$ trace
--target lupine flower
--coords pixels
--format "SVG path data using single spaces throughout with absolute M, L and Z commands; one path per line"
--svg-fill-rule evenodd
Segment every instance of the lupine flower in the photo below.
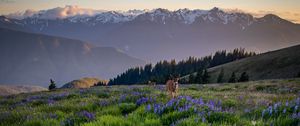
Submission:
M 266 110 L 264 109 L 262 112 L 262 118 L 265 114 Z
M 202 117 L 202 122 L 204 123 L 206 121 L 205 117 Z
M 92 120 L 96 117 L 95 116 L 94 114 L 87 111 L 83 111 L 78 114 L 79 116 L 87 118 L 88 120 Z
M 197 112 L 197 108 L 194 108 L 194 112 L 196 113 Z
M 197 124 L 199 120 L 200 119 L 196 118 L 194 120 Z
M 289 102 L 287 100 L 285 104 L 287 107 L 289 104 Z
M 124 94 L 120 96 L 119 103 L 120 103 L 126 100 L 126 95 Z
M 245 114 L 246 113 L 249 113 L 251 111 L 248 109 L 244 109 Z
M 73 119 L 67 118 L 65 121 L 61 122 L 61 125 L 72 126 L 74 125 L 74 120 Z
M 149 103 L 146 108 L 147 111 L 151 111 L 151 105 Z
M 59 117 L 54 113 L 55 114 L 51 113 L 50 112 L 49 117 L 53 119 L 57 119 Z
M 284 108 L 283 112 L 285 115 L 286 111 L 286 108 Z
M 295 102 L 296 102 L 296 105 L 300 105 L 300 97 L 298 97 Z
M 272 106 L 269 106 L 268 109 L 269 114 L 272 115 L 273 110 Z
M 294 108 L 295 113 L 298 109 L 298 105 L 297 104 Z
M 50 99 L 48 99 L 48 105 L 52 105 L 56 102 L 54 100 Z
M 141 97 L 143 98 L 138 99 L 136 103 L 138 106 L 141 105 L 145 103 L 151 102 L 155 101 L 150 97 Z
M 293 117 L 294 119 L 297 118 L 297 114 L 295 113 L 293 113 L 292 115 L 292 119 Z

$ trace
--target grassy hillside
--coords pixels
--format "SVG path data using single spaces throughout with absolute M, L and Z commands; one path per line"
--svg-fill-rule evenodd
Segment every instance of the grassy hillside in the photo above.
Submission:
M 212 77 L 211 78 L 211 82 L 216 82 L 218 74 L 220 73 L 221 69 L 224 69 L 224 80 L 227 81 L 231 75 L 232 72 L 236 72 L 237 77 L 239 77 L 242 72 L 246 72 L 250 75 L 250 80 L 274 79 L 287 78 L 291 78 L 296 77 L 296 76 L 300 71 L 300 45 L 299 45 L 291 47 L 282 49 L 270 52 L 265 53 L 255 56 L 232 62 L 211 68 L 210 67 L 209 71 Z
M 0 96 L 12 95 L 13 94 L 25 93 L 34 92 L 46 91 L 49 90 L 43 87 L 37 86 L 21 85 L 17 86 L 7 85 L 0 85 Z
M 300 100 L 299 96 L 300 90 L 300 79 L 290 79 L 288 80 L 269 80 L 230 84 L 186 85 L 180 85 L 179 97 L 175 99 L 170 99 L 166 94 L 164 85 L 151 86 L 151 87 L 143 85 L 121 86 L 95 87 L 87 89 L 61 89 L 49 92 L 45 92 L 15 95 L 3 97 L 0 97 L 0 126 L 17 126 L 21 125 L 30 126 L 54 126 L 58 125 L 67 126 L 79 125 L 88 126 L 160 126 L 165 125 L 188 126 L 216 126 L 223 125 L 230 126 L 234 125 L 241 126 L 251 126 L 256 125 L 261 126 L 265 125 L 284 126 L 296 126 L 300 124 L 300 110 L 295 106 L 300 106 Z
M 108 81 L 97 79 L 99 78 L 93 78 L 85 77 L 87 78 L 83 78 L 76 80 L 74 80 L 62 86 L 62 88 L 88 88 L 93 86 L 99 82 L 104 82 L 104 83 Z

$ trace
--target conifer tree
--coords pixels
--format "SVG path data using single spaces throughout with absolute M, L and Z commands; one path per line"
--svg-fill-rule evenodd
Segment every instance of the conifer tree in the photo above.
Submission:
M 228 82 L 231 83 L 235 83 L 236 82 L 236 78 L 235 73 L 234 71 L 231 76 L 232 77 L 230 77 Z
M 189 77 L 188 81 L 190 84 L 195 83 L 194 79 L 195 80 L 194 74 L 190 74 Z
M 198 72 L 200 70 L 204 70 L 205 68 L 209 68 L 226 63 L 237 60 L 247 57 L 257 55 L 253 52 L 247 52 L 242 48 L 238 48 L 228 52 L 228 51 L 224 50 L 218 51 L 213 55 L 206 56 L 201 58 L 197 58 L 192 56 L 188 57 L 188 59 L 177 62 L 174 59 L 170 61 L 164 60 L 158 62 L 152 66 L 152 64 L 148 64 L 143 67 L 137 67 L 139 68 L 134 67 L 129 69 L 123 73 L 120 74 L 113 78 L 109 81 L 109 84 L 131 84 L 142 83 L 146 84 L 149 80 L 153 78 L 155 79 L 157 83 L 165 83 L 166 79 L 168 79 L 168 75 L 173 74 L 188 75 L 192 73 Z M 191 81 L 189 81 L 187 77 L 187 84 L 188 82 L 197 83 L 203 83 L 203 79 L 205 79 L 205 82 L 208 83 L 207 81 L 207 77 L 203 77 L 203 72 L 202 74 L 202 79 L 196 79 L 201 75 L 196 76 L 198 75 L 191 76 Z M 220 80 L 222 80 L 218 82 L 225 82 L 221 79 L 222 77 L 221 75 L 219 81 Z
M 50 80 L 49 90 L 52 90 L 56 88 L 56 86 L 55 82 L 51 79 Z
M 239 78 L 239 82 L 245 82 L 249 81 L 249 75 L 245 72 L 244 71 L 241 75 L 240 80 Z
M 205 84 L 209 83 L 210 76 L 209 75 L 207 69 L 205 69 L 203 75 L 202 80 L 203 84 Z
M 298 78 L 300 78 L 300 70 L 297 75 Z
M 200 84 L 204 82 L 202 81 L 203 75 L 202 76 L 203 71 L 202 70 L 198 70 L 198 71 L 195 78 L 197 84 L 198 82 Z
M 223 81 L 224 73 L 224 69 L 222 68 L 219 74 L 217 79 L 217 83 L 222 83 Z

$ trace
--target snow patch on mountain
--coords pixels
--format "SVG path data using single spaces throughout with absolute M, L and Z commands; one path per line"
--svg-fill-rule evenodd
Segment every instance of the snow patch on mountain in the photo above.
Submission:
M 198 9 L 192 10 L 186 8 L 172 11 L 165 9 L 159 8 L 151 10 L 139 10 L 117 11 L 89 10 L 80 8 L 76 6 L 67 6 L 63 8 L 55 8 L 47 10 L 42 10 L 35 14 L 31 16 L 18 21 L 16 22 L 23 24 L 39 25 L 41 30 L 48 26 L 50 20 L 52 21 L 56 20 L 60 22 L 69 23 L 80 23 L 85 24 L 89 26 L 94 26 L 98 24 L 112 24 L 129 22 L 141 17 L 143 21 L 147 20 L 153 22 L 165 24 L 171 21 L 176 21 L 185 24 L 189 25 L 195 23 L 205 23 L 230 24 L 234 23 L 240 25 L 242 30 L 246 28 L 255 22 L 259 20 L 263 22 L 271 20 L 273 22 L 282 22 L 282 19 L 277 16 L 271 15 L 267 15 L 262 18 L 256 18 L 250 14 L 244 12 L 238 11 L 225 11 L 216 7 L 210 10 L 202 10 Z M 57 17 L 57 13 L 59 13 L 59 18 Z
M 183 19 L 185 24 L 192 24 L 194 22 L 196 18 L 204 15 L 208 13 L 208 11 L 204 10 L 190 10 L 186 8 L 184 9 L 180 9 L 174 13 L 178 14 L 176 15 L 182 16 Z

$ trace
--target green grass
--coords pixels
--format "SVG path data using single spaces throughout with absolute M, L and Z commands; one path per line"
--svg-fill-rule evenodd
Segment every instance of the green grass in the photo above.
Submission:
M 188 126 L 220 126 L 218 125 L 230 126 L 234 125 L 241 126 L 251 126 L 255 125 L 260 126 L 270 125 L 279 126 L 296 126 L 300 124 L 300 108 L 295 109 L 295 107 L 300 105 L 299 92 L 300 94 L 300 79 L 288 79 L 284 80 L 274 80 L 254 81 L 245 83 L 223 84 L 213 84 L 201 85 L 197 84 L 187 85 L 180 85 L 179 96 L 177 99 L 170 99 L 162 85 L 158 85 L 155 87 L 151 87 L 144 85 L 120 86 L 96 87 L 88 89 L 63 89 L 47 92 L 43 92 L 5 96 L 0 97 L 0 126 L 18 126 L 22 125 L 29 126 L 54 126 L 58 125 L 67 126 L 77 126 L 81 125 L 86 126 L 160 126 L 165 125 Z
M 234 72 L 236 73 L 237 77 L 241 77 L 240 76 L 242 72 L 247 72 L 249 75 L 251 80 L 274 79 L 279 78 L 293 78 L 297 76 L 297 75 L 300 71 L 300 45 L 295 46 L 282 49 L 275 51 L 269 52 L 255 56 L 228 63 L 211 68 L 208 70 L 211 76 L 212 76 L 210 81 L 213 82 L 217 82 L 217 78 L 221 70 L 224 69 L 224 81 L 227 82 L 230 77 L 231 73 Z

